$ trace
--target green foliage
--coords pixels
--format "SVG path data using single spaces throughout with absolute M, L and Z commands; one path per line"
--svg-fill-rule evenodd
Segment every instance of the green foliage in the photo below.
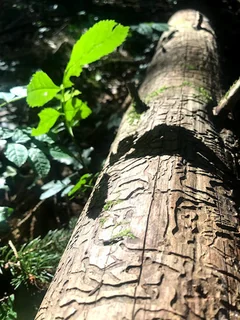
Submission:
M 39 124 L 37 128 L 32 130 L 32 134 L 33 136 L 37 136 L 43 134 L 48 133 L 49 131 L 53 126 L 56 122 L 60 114 L 58 111 L 52 108 L 45 108 L 47 109 L 43 109 L 39 114 L 38 113 L 40 120 Z
M 76 161 L 71 153 L 66 149 L 61 148 L 60 146 L 56 146 L 57 137 L 52 134 L 52 138 L 48 135 L 42 135 L 35 138 L 31 136 L 31 128 L 19 129 L 15 130 L 3 129 L 0 130 L 0 140 L 6 140 L 6 145 L 4 150 L 4 154 L 6 158 L 19 168 L 27 162 L 29 163 L 38 177 L 43 177 L 47 176 L 51 168 L 51 159 L 55 160 L 61 163 L 71 164 Z M 78 168 L 82 166 L 79 162 Z
M 45 288 L 52 279 L 53 276 L 58 263 L 71 235 L 71 233 L 76 223 L 76 218 L 74 218 L 70 221 L 68 229 L 63 229 L 51 231 L 42 239 L 39 237 L 17 248 L 16 248 L 10 240 L 8 245 L 0 248 L 0 273 L 4 273 L 7 269 L 11 273 L 12 277 L 11 283 L 16 290 L 19 286 L 23 285 L 27 287 L 34 286 L 38 288 Z M 0 304 L 0 319 L 16 319 L 17 315 L 14 309 L 14 295 L 4 298 Z
M 0 103 L 0 107 L 1 107 L 7 104 L 7 103 L 16 101 L 26 97 L 27 95 L 27 90 L 25 86 L 18 86 L 10 89 L 10 92 L 0 92 L 0 99 L 4 100 L 5 102 L 1 104 Z
M 73 76 L 79 76 L 84 66 L 95 61 L 112 52 L 124 41 L 128 33 L 129 28 L 121 25 L 112 20 L 104 20 L 97 23 L 84 34 L 80 38 L 74 46 L 70 58 L 63 75 L 63 82 L 60 86 L 56 85 L 50 77 L 44 71 L 37 71 L 32 77 L 30 82 L 27 87 L 16 87 L 11 89 L 10 92 L 0 92 L 0 99 L 5 99 L 6 102 L 14 101 L 27 96 L 27 102 L 30 108 L 41 107 L 45 107 L 38 114 L 40 120 L 36 128 L 19 128 L 16 130 L 0 129 L 0 141 L 5 145 L 3 153 L 10 162 L 19 168 L 28 163 L 32 168 L 39 179 L 45 177 L 50 173 L 52 159 L 62 163 L 71 164 L 78 170 L 86 166 L 83 160 L 84 157 L 81 150 L 76 156 L 67 150 L 63 150 L 48 134 L 58 133 L 59 125 L 66 128 L 73 138 L 73 128 L 81 122 L 81 120 L 88 118 L 92 112 L 87 103 L 80 99 L 81 92 L 75 88 L 70 78 Z M 67 177 L 62 180 L 52 181 L 43 185 L 41 199 L 45 199 L 60 192 L 62 196 L 67 194 L 72 197 L 80 188 L 83 193 L 86 188 L 92 185 L 93 177 L 89 174 L 83 174 L 75 186 L 72 184 L 71 177 Z M 7 188 L 4 175 L 0 183 L 0 189 Z
M 81 72 L 84 65 L 89 64 L 93 62 L 114 51 L 118 46 L 122 44 L 126 37 L 128 33 L 129 28 L 116 23 L 114 20 L 104 20 L 97 23 L 84 34 L 77 42 L 74 46 L 72 52 L 71 57 L 67 66 L 65 70 L 64 75 L 63 84 L 65 88 L 72 86 L 72 82 L 70 80 L 70 76 L 79 76 Z
M 28 157 L 28 151 L 26 147 L 20 144 L 16 143 L 9 143 L 8 142 L 7 147 L 4 152 L 4 153 L 8 160 L 16 164 L 16 166 L 21 167 L 26 161 Z
M 91 174 L 84 174 L 79 180 L 73 188 L 68 192 L 68 196 L 71 196 L 76 193 L 79 189 L 83 189 L 83 187 L 90 186 L 91 188 L 92 176 Z
M 13 320 L 17 319 L 17 314 L 14 310 L 14 298 L 15 300 L 14 294 L 11 294 L 11 295 L 7 297 L 2 299 L 2 301 L 0 301 L 0 319 L 3 320 Z
M 43 110 L 39 113 L 40 122 L 37 128 L 32 130 L 32 135 L 35 136 L 47 133 L 54 125 L 58 119 L 63 117 L 63 121 L 70 134 L 73 135 L 72 127 L 78 124 L 80 120 L 85 119 L 92 113 L 87 104 L 77 97 L 81 92 L 73 89 L 73 82 L 69 79 L 73 76 L 79 76 L 84 65 L 91 63 L 114 51 L 117 47 L 123 43 L 128 33 L 129 28 L 121 25 L 112 20 L 104 20 L 97 23 L 84 34 L 80 38 L 76 43 L 73 48 L 70 59 L 64 72 L 63 83 L 59 86 L 55 85 L 49 76 L 42 71 L 37 71 L 33 76 L 27 88 L 27 101 L 30 107 L 39 107 L 43 106 L 54 98 L 61 100 L 57 104 L 55 108 L 51 107 Z
M 42 71 L 37 71 L 33 76 L 30 82 L 27 87 L 27 103 L 28 103 L 30 107 L 38 107 L 42 106 L 48 102 L 53 99 L 60 90 L 60 87 L 56 86 L 48 75 Z
M 71 230 L 67 229 L 62 229 L 60 230 L 49 231 L 47 235 L 42 239 L 39 237 L 34 239 L 28 243 L 23 245 L 17 250 L 10 241 L 8 246 L 0 247 L 0 273 L 5 269 L 9 269 L 12 275 L 12 285 L 16 288 L 23 284 L 27 286 L 31 285 L 37 285 L 41 287 L 50 282 L 53 276 L 55 269 L 71 235 Z M 70 229 L 73 229 L 76 219 L 70 223 Z

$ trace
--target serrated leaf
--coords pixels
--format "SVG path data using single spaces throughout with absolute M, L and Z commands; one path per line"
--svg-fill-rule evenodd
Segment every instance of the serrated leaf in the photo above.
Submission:
M 31 159 L 33 166 L 37 173 L 39 177 L 45 177 L 49 173 L 51 166 L 49 161 L 46 156 L 40 149 L 36 148 L 30 148 L 29 151 L 29 158 Z
M 89 174 L 84 174 L 75 185 L 68 193 L 68 196 L 71 196 L 83 186 L 87 183 L 87 180 L 93 175 Z
M 30 137 L 21 130 L 19 129 L 17 129 L 14 133 L 14 135 L 12 137 L 12 141 L 16 143 L 24 143 L 30 140 Z
M 8 160 L 9 160 L 19 167 L 21 167 L 26 161 L 28 157 L 28 151 L 25 146 L 22 145 L 17 143 L 8 143 L 7 146 L 6 151 L 5 149 L 4 154 Z
M 49 152 L 53 158 L 55 160 L 61 163 L 64 163 L 68 165 L 72 164 L 74 160 L 70 155 L 65 152 L 59 147 L 55 146 L 49 150 Z
M 27 103 L 28 103 L 30 107 L 38 107 L 42 106 L 54 98 L 56 94 L 60 91 L 60 87 L 54 84 L 50 77 L 45 73 L 42 71 L 37 71 L 33 76 L 30 82 L 27 87 Z
M 38 115 L 40 119 L 40 121 L 37 128 L 34 128 L 32 131 L 32 136 L 35 136 L 47 133 L 53 126 L 56 122 L 60 114 L 58 111 L 52 108 L 45 108 L 47 109 L 43 109 Z
M 73 48 L 69 62 L 65 70 L 63 82 L 64 86 L 67 87 L 72 86 L 72 82 L 70 80 L 70 76 L 79 76 L 82 70 L 82 66 L 93 62 L 114 51 L 118 46 L 122 44 L 126 37 L 128 33 L 129 27 L 125 27 L 118 23 L 113 20 L 104 20 L 97 23 L 84 34 L 81 37 L 76 43 Z
M 73 119 L 76 114 L 78 110 L 74 108 L 73 103 L 72 105 L 73 101 L 72 99 L 68 100 L 64 105 L 64 113 L 67 121 L 69 122 Z
M 81 100 L 77 98 L 75 98 L 74 101 L 74 108 L 81 113 L 80 114 L 81 119 L 86 119 L 92 112 L 90 108 L 88 107 L 86 103 Z
M 70 122 L 73 120 L 77 113 L 78 113 L 78 119 L 86 119 L 92 112 L 90 108 L 88 107 L 86 103 L 81 100 L 77 98 L 73 98 L 75 99 L 68 100 L 65 104 L 64 106 L 64 110 L 65 116 L 67 121 Z

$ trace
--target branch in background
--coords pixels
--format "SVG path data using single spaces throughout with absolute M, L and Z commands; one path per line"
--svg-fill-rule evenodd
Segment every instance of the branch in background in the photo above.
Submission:
M 228 91 L 220 101 L 218 105 L 219 106 L 214 107 L 213 109 L 213 113 L 214 115 L 218 115 L 222 114 L 223 110 L 227 111 L 228 112 L 232 111 L 236 104 L 240 99 L 240 77 L 230 88 Z
M 140 97 L 137 89 L 134 84 L 134 83 L 129 82 L 126 84 L 130 95 L 136 111 L 138 113 L 142 113 L 148 109 L 149 107 L 142 101 Z

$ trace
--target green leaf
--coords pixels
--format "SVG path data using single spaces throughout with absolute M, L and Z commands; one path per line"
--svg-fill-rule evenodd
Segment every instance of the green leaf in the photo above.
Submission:
M 14 135 L 15 131 L 14 133 L 14 130 L 7 129 L 3 128 L 5 129 L 0 128 L 0 138 L 3 140 L 10 138 Z
M 61 163 L 64 163 L 68 165 L 72 164 L 74 161 L 73 157 L 72 157 L 59 147 L 57 146 L 50 148 L 49 152 L 53 158 L 55 160 Z
M 113 20 L 104 20 L 97 23 L 84 34 L 76 43 L 73 48 L 69 62 L 65 70 L 63 82 L 64 86 L 67 87 L 72 86 L 72 82 L 70 80 L 70 76 L 79 76 L 82 70 L 82 66 L 93 62 L 114 51 L 117 47 L 123 43 L 128 33 L 129 27 L 125 27 L 118 23 Z
M 87 181 L 92 175 L 90 174 L 84 174 L 79 180 L 76 184 L 71 190 L 71 191 L 68 192 L 68 196 L 71 196 L 83 186 L 86 185 Z
M 71 99 L 67 101 L 64 105 L 64 110 L 65 116 L 67 121 L 70 122 L 75 116 L 78 110 L 74 108 L 73 104 L 71 103 L 73 103 L 73 99 Z
M 10 226 L 7 220 L 12 214 L 14 211 L 14 209 L 9 207 L 2 207 L 1 205 L 0 210 L 0 233 L 9 232 L 10 228 Z M 1 316 L 0 319 L 2 319 Z
M 49 173 L 51 166 L 49 161 L 46 156 L 40 149 L 36 148 L 30 148 L 29 151 L 29 158 L 30 158 L 37 173 L 39 177 L 45 177 Z
M 2 299 L 0 306 L 0 319 L 5 320 L 16 320 L 17 318 L 17 314 L 14 310 L 14 298 L 15 300 L 14 294 L 12 294 L 6 299 Z
M 80 119 L 86 119 L 92 112 L 90 108 L 88 107 L 86 103 L 81 100 L 77 98 L 75 98 L 71 100 L 68 100 L 64 106 L 64 110 L 66 119 L 68 122 L 72 121 L 73 119 L 76 115 L 78 113 L 80 117 Z
M 24 143 L 30 140 L 31 138 L 25 133 L 20 129 L 16 129 L 13 136 L 12 137 L 12 141 L 16 143 Z
M 62 190 L 66 188 L 71 182 L 71 181 L 68 177 L 62 180 L 63 181 L 58 180 L 56 181 L 52 181 L 44 185 L 41 189 L 46 191 L 41 194 L 40 199 L 41 200 L 47 199 L 48 198 L 58 193 Z
M 51 79 L 47 74 L 42 71 L 37 71 L 33 76 L 30 82 L 27 87 L 27 103 L 28 103 L 30 107 L 38 107 L 42 106 L 54 98 L 56 94 L 60 91 L 60 87 L 55 85 Z
M 64 97 L 63 101 L 64 100 L 63 102 L 65 102 L 69 100 L 70 99 L 71 99 L 76 96 L 81 94 L 82 93 L 78 90 L 70 91 L 72 90 L 68 90 L 64 93 Z
M 43 135 L 36 136 L 35 139 L 41 142 L 45 142 L 45 143 L 50 145 L 55 143 L 55 142 L 50 136 L 46 134 L 41 134 Z
M 56 122 L 60 114 L 58 111 L 52 108 L 47 108 L 43 110 L 38 114 L 40 121 L 37 128 L 34 128 L 32 131 L 32 136 L 35 136 L 47 133 L 52 127 Z
M 13 213 L 14 209 L 9 207 L 4 207 L 0 206 L 0 223 L 7 220 L 11 215 Z
M 75 98 L 74 101 L 74 108 L 81 113 L 80 114 L 81 119 L 86 119 L 92 112 L 90 108 L 88 107 L 86 103 L 81 100 L 77 98 Z
M 19 167 L 21 167 L 26 161 L 28 157 L 28 151 L 25 146 L 22 145 L 17 143 L 8 143 L 7 146 L 6 151 L 5 149 L 4 154 L 8 160 L 9 160 Z

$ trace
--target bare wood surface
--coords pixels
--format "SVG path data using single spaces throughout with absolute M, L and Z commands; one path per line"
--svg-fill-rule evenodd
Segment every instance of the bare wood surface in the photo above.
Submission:
M 240 101 L 240 79 L 238 79 L 231 87 L 227 93 L 222 98 L 217 106 L 213 108 L 213 113 L 214 115 L 218 115 L 224 111 L 228 112 L 233 110 L 234 106 L 235 108 L 236 103 Z
M 122 319 L 192 319 L 240 319 L 239 290 L 239 247 L 238 216 L 232 196 L 232 158 L 226 156 L 224 143 L 208 117 L 212 115 L 211 105 L 219 94 L 219 68 L 214 33 L 205 17 L 201 17 L 201 26 L 199 26 L 199 14 L 191 10 L 177 12 L 169 22 L 175 32 L 170 36 L 165 34 L 160 41 L 144 82 L 139 93 L 149 109 L 138 117 L 131 108 L 126 112 L 104 169 L 100 175 L 95 188 L 78 222 L 49 289 L 36 316 L 36 320 L 63 319 L 85 319 L 89 320 Z

